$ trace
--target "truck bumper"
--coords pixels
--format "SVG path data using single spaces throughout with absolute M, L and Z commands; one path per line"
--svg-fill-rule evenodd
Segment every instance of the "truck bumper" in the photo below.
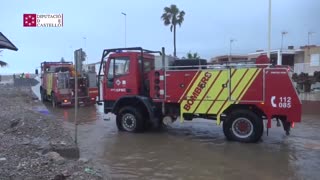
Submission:
M 95 103 L 95 99 L 88 97 L 90 96 L 86 96 L 84 97 L 78 97 L 78 105 L 86 105 L 84 106 L 90 105 L 94 105 Z M 61 105 L 59 106 L 74 106 L 75 102 L 75 98 L 65 98 L 61 99 L 59 104 Z

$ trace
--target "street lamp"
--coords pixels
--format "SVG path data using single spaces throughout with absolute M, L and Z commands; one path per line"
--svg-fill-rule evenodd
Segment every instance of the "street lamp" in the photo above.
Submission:
M 237 40 L 233 39 L 230 39 L 230 43 L 229 46 L 230 44 L 229 51 L 229 63 L 231 61 L 231 57 L 232 43 Z
M 88 38 L 84 37 L 83 36 L 84 44 L 84 49 L 86 49 L 86 39 Z
M 69 47 L 72 53 L 71 55 L 71 59 L 69 60 L 73 61 L 74 57 L 73 50 L 73 46 L 71 44 Z
M 86 56 L 85 58 L 84 56 L 84 59 L 85 61 L 81 63 L 84 63 L 84 65 L 87 65 L 88 62 L 86 62 L 87 58 L 87 54 L 86 50 L 87 52 L 86 46 L 86 42 L 87 38 L 85 37 L 83 37 L 84 43 L 84 47 L 83 51 L 85 52 Z
M 284 35 L 288 34 L 288 32 L 284 31 L 282 32 L 281 33 L 282 37 L 281 38 L 281 51 L 282 53 L 283 45 L 283 41 Z
M 310 32 L 309 30 L 308 35 L 308 56 L 310 56 L 310 38 L 312 34 L 315 34 L 315 32 Z
M 125 48 L 126 46 L 126 15 L 127 17 L 126 13 L 122 12 L 121 13 L 123 16 L 124 14 L 125 22 Z
M 315 34 L 315 32 L 308 32 L 308 48 L 310 45 L 310 38 L 312 34 Z
M 267 55 L 269 59 L 271 58 L 270 54 L 271 48 L 271 0 L 269 0 L 269 7 L 268 22 L 268 51 Z
M 87 38 L 85 37 L 83 37 L 84 43 L 84 50 L 86 53 L 86 42 Z

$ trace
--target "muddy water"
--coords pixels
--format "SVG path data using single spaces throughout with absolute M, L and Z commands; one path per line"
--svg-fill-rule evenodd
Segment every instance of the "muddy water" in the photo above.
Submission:
M 216 126 L 214 122 L 201 119 L 181 124 L 177 122 L 163 132 L 149 132 L 142 134 L 134 134 L 118 132 L 113 115 L 103 115 L 102 106 L 93 106 L 91 107 L 80 107 L 78 116 L 79 126 L 78 139 L 82 157 L 90 158 L 100 164 L 102 169 L 106 170 L 110 175 L 110 179 L 179 179 L 183 180 L 194 179 L 313 179 L 320 179 L 320 115 L 303 115 L 303 123 L 297 124 L 290 136 L 285 136 L 282 128 L 272 128 L 269 132 L 269 137 L 265 133 L 261 142 L 256 144 L 244 144 L 226 141 L 220 127 Z M 48 111 L 64 122 L 65 127 L 73 134 L 74 108 L 52 108 L 47 104 Z

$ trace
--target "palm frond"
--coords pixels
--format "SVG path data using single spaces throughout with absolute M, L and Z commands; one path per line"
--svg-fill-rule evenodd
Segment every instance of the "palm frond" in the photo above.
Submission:
M 171 24 L 175 26 L 175 25 L 179 24 L 180 27 L 183 21 L 184 21 L 184 17 L 185 13 L 184 11 L 180 11 L 178 7 L 174 4 L 173 4 L 169 6 L 171 7 L 166 7 L 165 6 L 164 11 L 161 17 L 161 18 L 163 21 L 165 26 L 167 26 Z M 172 31 L 172 29 L 170 26 L 170 30 Z
M 181 25 L 182 24 L 184 20 L 185 12 L 183 11 L 181 11 L 177 17 L 177 25 L 178 23 L 180 27 Z
M 193 57 L 192 53 L 189 51 L 187 54 L 187 58 L 190 59 L 194 58 Z
M 170 13 L 171 15 L 172 12 L 170 7 L 165 7 L 164 9 L 164 13 Z
M 190 59 L 200 59 L 200 57 L 198 53 L 192 53 L 190 50 L 187 54 L 187 58 Z
M 179 8 L 174 4 L 173 3 L 170 7 L 171 11 L 172 14 L 177 15 L 179 12 Z
M 170 19 L 164 19 L 164 25 L 167 26 L 171 24 L 171 23 Z
M 7 63 L 3 61 L 0 60 L 0 67 L 4 67 L 7 66 Z
M 8 66 L 7 65 L 7 63 L 3 61 L 0 60 L 0 67 Z M 1 54 L 3 50 L 0 50 L 0 56 L 3 56 Z
M 167 26 L 171 24 L 170 18 L 171 19 L 170 15 L 169 15 L 165 13 L 161 16 L 161 18 L 163 21 L 165 26 Z

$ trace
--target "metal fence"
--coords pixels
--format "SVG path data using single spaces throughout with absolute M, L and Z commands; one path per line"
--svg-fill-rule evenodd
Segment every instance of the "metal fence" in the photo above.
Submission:
M 311 66 L 310 63 L 296 63 L 294 66 L 294 73 L 295 73 L 299 74 L 303 72 L 304 73 L 308 73 L 310 75 L 314 75 L 312 74 L 316 71 L 320 71 L 320 66 Z

